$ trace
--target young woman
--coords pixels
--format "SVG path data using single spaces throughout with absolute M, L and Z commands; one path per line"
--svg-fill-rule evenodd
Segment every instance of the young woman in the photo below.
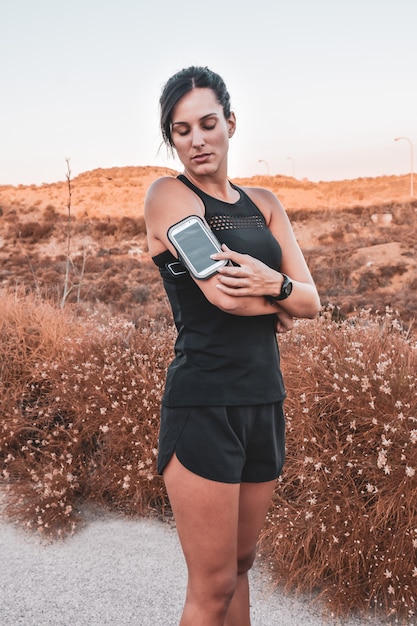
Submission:
M 230 107 L 230 98 L 222 78 L 205 67 L 189 67 L 172 76 L 165 85 L 160 99 L 162 136 L 167 145 L 176 152 L 185 170 L 176 178 L 164 177 L 154 182 L 148 191 L 144 207 L 150 252 L 161 273 L 178 332 L 174 360 L 169 367 L 161 412 L 158 471 L 163 474 L 188 570 L 188 587 L 180 626 L 250 626 L 248 574 L 254 560 L 257 540 L 268 510 L 275 482 L 283 467 L 285 443 L 283 404 L 285 393 L 280 367 L 276 333 L 292 329 L 294 317 L 314 318 L 320 307 L 317 291 L 286 214 L 278 199 L 269 190 L 258 188 L 240 188 L 229 182 L 227 166 L 229 142 L 236 129 L 236 118 Z M 207 280 L 195 280 L 177 261 L 177 253 L 166 235 L 169 227 L 189 215 L 197 215 L 205 220 L 222 244 L 222 251 L 214 258 L 232 261 Z

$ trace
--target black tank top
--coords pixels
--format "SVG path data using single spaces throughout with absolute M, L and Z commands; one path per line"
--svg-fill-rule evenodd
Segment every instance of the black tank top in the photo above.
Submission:
M 210 303 L 188 273 L 168 250 L 152 258 L 160 271 L 171 306 L 178 334 L 175 346 L 175 357 L 168 369 L 163 403 L 168 406 L 227 406 L 264 404 L 284 400 L 285 392 L 280 366 L 279 352 L 275 332 L 275 315 L 239 316 L 224 312 Z M 262 213 L 243 190 L 233 185 L 240 195 L 240 199 L 232 205 L 208 195 L 195 187 L 185 176 L 181 175 L 177 177 L 201 198 L 205 207 L 205 218 L 220 242 L 238 252 L 250 254 L 278 271 L 281 263 L 281 248 L 269 230 Z

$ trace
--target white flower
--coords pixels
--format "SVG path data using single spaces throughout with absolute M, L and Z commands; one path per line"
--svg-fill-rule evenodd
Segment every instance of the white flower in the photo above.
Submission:
M 407 476 L 409 477 L 413 477 L 415 474 L 415 469 L 409 466 L 406 466 L 406 470 L 405 471 Z
M 382 468 L 386 465 L 387 461 L 387 454 L 386 450 L 381 450 L 378 455 L 377 464 L 378 468 Z
M 384 434 L 381 435 L 382 443 L 383 445 L 387 447 L 391 446 L 392 444 L 392 440 L 386 438 Z

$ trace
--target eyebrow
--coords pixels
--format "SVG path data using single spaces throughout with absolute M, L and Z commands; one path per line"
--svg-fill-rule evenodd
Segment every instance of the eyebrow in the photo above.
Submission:
M 218 117 L 218 113 L 217 112 L 213 112 L 203 116 L 199 121 L 203 121 L 208 118 L 214 116 Z M 173 122 L 170 127 L 174 127 L 176 125 L 184 125 L 188 124 L 188 122 L 182 121 L 176 121 L 178 122 Z

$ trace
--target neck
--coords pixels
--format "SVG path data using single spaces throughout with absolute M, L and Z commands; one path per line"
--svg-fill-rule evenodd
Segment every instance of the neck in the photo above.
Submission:
M 234 203 L 239 199 L 240 195 L 238 191 L 232 187 L 228 179 L 224 178 L 221 180 L 213 180 L 212 178 L 200 177 L 196 177 L 185 170 L 184 175 L 197 187 L 209 195 L 217 199 L 230 203 Z

